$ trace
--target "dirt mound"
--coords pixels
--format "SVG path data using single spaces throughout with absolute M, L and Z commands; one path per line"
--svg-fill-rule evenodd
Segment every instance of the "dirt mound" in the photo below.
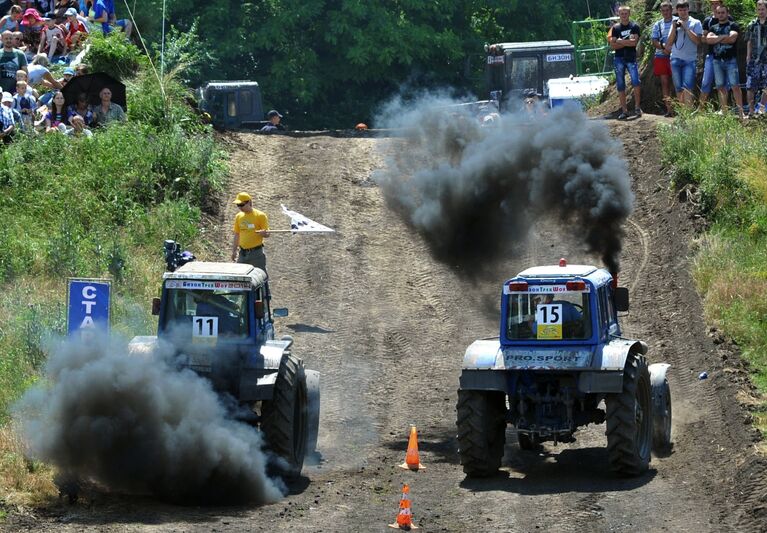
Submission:
M 457 461 L 455 434 L 455 402 L 463 350 L 475 338 L 496 335 L 500 281 L 535 263 L 551 264 L 563 256 L 575 263 L 599 262 L 548 221 L 537 225 L 523 251 L 505 258 L 494 282 L 467 282 L 430 256 L 427 246 L 385 207 L 381 192 L 369 177 L 383 162 L 381 154 L 404 149 L 401 139 L 391 138 L 233 134 L 223 137 L 232 153 L 232 172 L 220 219 L 208 229 L 220 246 L 220 259 L 228 256 L 234 210 L 228 197 L 247 189 L 270 218 L 272 229 L 286 228 L 289 221 L 280 214 L 280 203 L 337 230 L 336 235 L 272 235 L 266 244 L 275 305 L 290 307 L 290 316 L 277 322 L 277 331 L 295 336 L 295 352 L 322 373 L 323 402 L 319 445 L 323 462 L 304 471 L 308 478 L 296 483 L 286 501 L 256 509 L 180 509 L 149 502 L 107 497 L 87 508 L 54 508 L 33 519 L 10 517 L 14 530 L 79 529 L 95 527 L 102 531 L 140 530 L 149 522 L 154 530 L 283 531 L 380 531 L 395 518 L 401 482 L 410 482 L 415 521 L 429 531 L 493 530 L 498 531 L 764 531 L 766 462 L 752 453 L 754 435 L 745 410 L 734 400 L 741 387 L 734 378 L 738 359 L 727 343 L 709 335 L 690 274 L 690 243 L 695 231 L 692 219 L 668 191 L 668 176 L 661 166 L 655 119 L 648 117 L 633 122 L 605 124 L 624 142 L 636 196 L 636 208 L 626 228 L 621 279 L 631 290 L 632 310 L 625 323 L 627 334 L 648 341 L 650 361 L 669 361 L 675 420 L 672 454 L 653 460 L 649 473 L 632 480 L 608 474 L 603 425 L 585 429 L 573 446 L 545 446 L 541 452 L 520 452 L 509 432 L 503 475 L 485 481 L 466 480 Z M 416 474 L 397 469 L 405 454 L 409 423 L 418 425 L 421 460 L 429 468 Z M 711 378 L 697 379 L 704 369 Z

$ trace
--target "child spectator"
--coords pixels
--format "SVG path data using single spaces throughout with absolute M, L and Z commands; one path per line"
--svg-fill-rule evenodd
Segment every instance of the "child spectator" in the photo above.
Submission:
M 23 13 L 21 24 L 21 28 L 24 35 L 24 40 L 29 50 L 38 50 L 42 31 L 44 29 L 45 25 L 38 11 L 33 8 L 29 8 Z
M 747 78 L 746 82 L 749 111 L 752 114 L 764 114 L 767 101 L 767 0 L 758 0 L 756 5 L 757 17 L 749 25 L 747 31 L 747 52 L 746 56 L 747 66 Z M 761 101 L 755 106 L 755 95 L 762 92 Z
M 13 108 L 20 113 L 22 128 L 28 131 L 32 130 L 35 111 L 37 106 L 35 98 L 27 94 L 27 83 L 24 81 L 18 81 L 16 87 L 16 93 L 13 98 Z
M 67 129 L 66 134 L 76 137 L 92 137 L 93 134 L 91 130 L 86 127 L 83 117 L 79 115 L 75 115 L 70 119 L 70 123 L 72 127 Z
M 13 5 L 8 14 L 0 19 L 0 33 L 7 31 L 11 31 L 13 32 L 21 30 L 19 25 L 22 17 L 22 8 L 17 5 Z
M 642 113 L 640 105 L 640 79 L 638 70 L 636 48 L 639 41 L 640 31 L 640 26 L 630 19 L 630 7 L 623 5 L 618 10 L 620 21 L 611 28 L 610 45 L 615 52 L 614 57 L 614 68 L 616 76 L 616 86 L 619 96 L 622 111 L 618 117 L 619 120 L 625 120 L 628 116 L 625 89 L 625 74 L 628 69 L 633 89 L 635 104 L 635 114 L 638 118 Z
M 9 92 L 3 92 L 0 101 L 0 138 L 2 138 L 3 143 L 8 144 L 12 141 L 12 137 L 15 132 L 17 124 L 20 124 L 21 118 L 17 111 L 12 108 L 13 98 Z
M 70 119 L 70 124 L 73 117 L 78 116 L 82 118 L 84 122 L 84 125 L 89 126 L 93 123 L 94 118 L 94 114 L 88 102 L 88 98 L 86 93 L 80 93 L 76 103 L 70 105 L 68 109 L 68 116 Z
M 66 47 L 73 51 L 81 43 L 85 40 L 89 32 L 88 28 L 86 26 L 78 17 L 77 11 L 73 8 L 69 8 L 66 12 L 66 23 L 64 27 Z
M 67 50 L 65 33 L 60 27 L 56 25 L 53 19 L 47 17 L 43 19 L 45 26 L 41 33 L 40 43 L 38 49 L 38 54 L 42 53 L 46 53 L 50 62 L 55 55 L 66 55 Z
M 65 103 L 65 97 L 61 91 L 57 91 L 54 95 L 48 112 L 45 117 L 45 128 L 46 132 L 65 132 L 68 121 Z
M 27 90 L 26 95 L 33 96 L 36 100 L 39 98 L 39 94 L 36 89 L 30 86 L 28 82 L 28 75 L 26 71 L 22 70 L 18 70 L 16 73 L 16 77 L 17 85 L 19 81 L 24 81 L 27 85 Z

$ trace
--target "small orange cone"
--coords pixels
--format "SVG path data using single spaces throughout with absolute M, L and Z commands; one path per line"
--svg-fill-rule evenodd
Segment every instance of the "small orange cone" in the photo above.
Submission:
M 417 440 L 417 431 L 415 426 L 411 426 L 409 440 L 406 454 L 405 463 L 401 464 L 400 468 L 417 471 L 426 468 L 420 463 Z
M 395 529 L 407 530 L 416 529 L 420 529 L 412 522 L 412 515 L 411 504 L 409 496 L 409 485 L 403 484 L 402 494 L 399 507 L 399 512 L 395 523 L 388 524 L 388 527 Z

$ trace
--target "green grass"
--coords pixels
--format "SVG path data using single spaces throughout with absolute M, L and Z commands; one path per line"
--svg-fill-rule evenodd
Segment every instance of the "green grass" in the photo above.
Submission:
M 685 114 L 672 125 L 662 127 L 660 131 L 665 162 L 673 167 L 673 182 L 676 188 L 686 187 L 692 191 L 691 197 L 711 225 L 700 239 L 694 263 L 694 278 L 703 300 L 707 319 L 738 343 L 744 360 L 750 364 L 752 381 L 762 393 L 755 409 L 755 420 L 761 431 L 767 435 L 767 146 L 764 141 L 767 128 L 760 120 L 744 125 L 732 117 L 709 114 Z

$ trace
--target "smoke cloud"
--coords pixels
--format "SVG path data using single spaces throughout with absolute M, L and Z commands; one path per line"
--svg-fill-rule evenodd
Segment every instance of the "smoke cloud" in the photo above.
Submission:
M 28 390 L 14 409 L 32 456 L 55 465 L 66 479 L 89 480 L 117 492 L 140 494 L 152 493 L 168 500 L 184 503 L 268 503 L 283 497 L 284 484 L 268 477 L 266 472 L 267 458 L 262 449 L 262 435 L 252 427 L 232 419 L 209 383 L 189 370 L 176 370 L 171 360 L 158 351 L 129 355 L 126 343 L 100 335 L 88 342 L 64 341 L 53 347 L 41 383 Z
M 427 97 L 408 104 L 396 99 L 385 107 L 377 126 L 402 130 L 406 141 L 388 157 L 386 167 L 373 177 L 382 188 L 388 205 L 423 236 L 438 259 L 469 275 L 477 275 L 526 239 L 530 229 L 541 217 L 555 217 L 593 252 L 600 254 L 606 267 L 617 273 L 623 233 L 622 224 L 632 211 L 633 201 L 629 174 L 620 143 L 612 138 L 604 125 L 590 120 L 576 106 L 565 106 L 546 112 L 541 108 L 531 112 L 497 115 L 484 122 L 480 119 L 493 109 L 478 112 L 475 106 L 456 106 L 448 97 Z

